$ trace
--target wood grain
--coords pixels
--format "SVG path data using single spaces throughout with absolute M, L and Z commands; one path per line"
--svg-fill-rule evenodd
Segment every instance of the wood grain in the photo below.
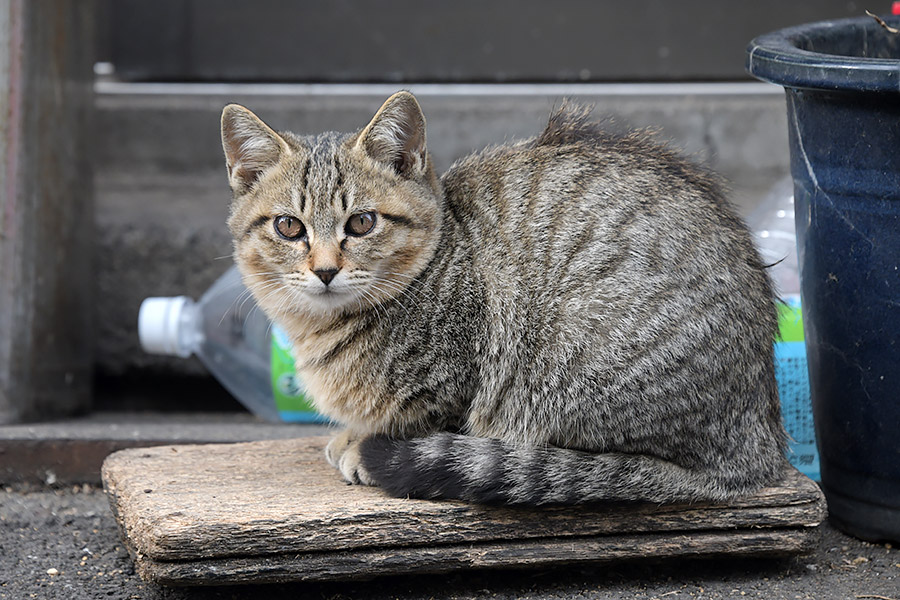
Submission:
M 322 579 L 437 569 L 616 559 L 622 557 L 723 553 L 795 553 L 808 549 L 813 529 L 825 516 L 824 500 L 817 486 L 787 465 L 782 483 L 727 505 L 687 505 L 613 504 L 569 507 L 521 508 L 474 505 L 453 501 L 431 501 L 390 498 L 378 489 L 344 484 L 339 474 L 324 461 L 325 437 L 232 444 L 167 446 L 119 451 L 105 460 L 102 477 L 128 546 L 132 549 L 140 571 L 151 580 L 188 583 Z
M 626 560 L 724 556 L 786 556 L 810 552 L 814 548 L 816 529 L 800 530 L 742 530 L 731 532 L 710 532 L 603 536 L 580 538 L 495 542 L 441 546 L 366 549 L 178 562 L 155 561 L 143 556 L 136 559 L 137 569 L 143 579 L 169 585 L 213 585 L 366 579 L 382 575 L 441 573 L 462 569 L 545 567 L 581 563 L 600 563 Z

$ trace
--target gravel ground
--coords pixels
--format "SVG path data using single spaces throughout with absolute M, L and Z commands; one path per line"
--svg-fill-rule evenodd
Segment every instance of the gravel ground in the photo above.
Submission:
M 315 598 L 323 600 L 372 599 L 576 599 L 708 599 L 731 598 L 800 599 L 851 599 L 900 600 L 900 552 L 888 546 L 863 542 L 845 536 L 826 524 L 822 526 L 820 543 L 812 556 L 781 560 L 679 560 L 658 564 L 638 563 L 546 570 L 470 572 L 457 574 L 388 578 L 345 584 L 307 584 L 213 588 L 165 588 L 142 582 L 134 572 L 131 561 L 120 540 L 104 494 L 96 488 L 81 486 L 67 489 L 25 488 L 0 488 L 0 599 L 105 599 L 166 600 Z

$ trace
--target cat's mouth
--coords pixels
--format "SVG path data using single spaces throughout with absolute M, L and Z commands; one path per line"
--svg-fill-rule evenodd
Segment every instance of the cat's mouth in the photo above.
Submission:
M 308 294 L 315 295 L 324 295 L 336 293 L 334 287 L 330 286 L 314 285 L 316 286 L 312 286 L 306 290 Z
M 347 304 L 356 298 L 347 288 L 339 288 L 330 286 L 317 286 L 304 290 L 310 304 L 316 308 L 323 310 L 332 310 L 344 307 Z
M 337 289 L 331 286 L 316 286 L 311 289 L 307 289 L 306 292 L 309 296 L 316 298 L 330 297 L 331 298 L 346 295 L 346 290 Z

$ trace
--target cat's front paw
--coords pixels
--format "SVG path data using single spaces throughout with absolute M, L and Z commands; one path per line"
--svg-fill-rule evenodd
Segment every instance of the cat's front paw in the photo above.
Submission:
M 347 447 L 339 459 L 337 466 L 344 478 L 349 482 L 353 484 L 372 485 L 376 485 L 374 480 L 362 464 L 360 452 L 360 440 L 353 440 Z
M 344 430 L 333 437 L 326 446 L 325 452 L 326 458 L 331 465 L 338 469 L 347 481 L 354 484 L 375 485 L 374 481 L 362 465 L 359 449 L 361 439 L 354 433 L 349 430 Z
M 339 468 L 339 461 L 344 453 L 357 437 L 349 430 L 345 429 L 334 436 L 328 443 L 325 450 L 326 459 L 334 468 Z

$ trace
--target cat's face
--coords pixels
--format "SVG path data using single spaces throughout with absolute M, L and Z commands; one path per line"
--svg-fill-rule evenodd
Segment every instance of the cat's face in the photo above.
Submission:
M 402 91 L 388 100 L 369 125 L 356 135 L 323 134 L 313 138 L 275 133 L 246 109 L 231 104 L 222 112 L 223 142 L 234 199 L 229 224 L 235 243 L 235 259 L 247 285 L 270 317 L 331 315 L 364 309 L 404 294 L 408 285 L 421 273 L 435 252 L 442 215 L 441 191 L 425 149 L 424 119 L 415 98 Z

